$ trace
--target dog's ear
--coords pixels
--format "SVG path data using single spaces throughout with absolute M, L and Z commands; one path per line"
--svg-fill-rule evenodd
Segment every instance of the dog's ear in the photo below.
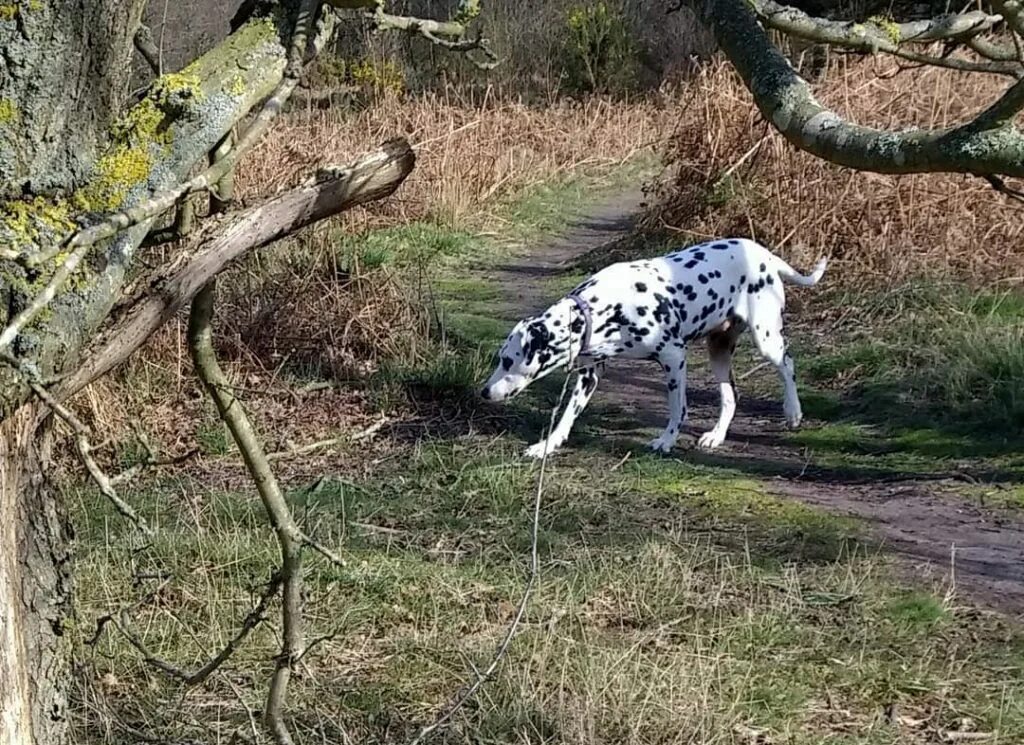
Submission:
M 539 320 L 530 324 L 526 328 L 526 342 L 524 351 L 524 355 L 527 360 L 531 359 L 540 351 L 548 346 L 552 338 L 551 332 L 544 323 Z

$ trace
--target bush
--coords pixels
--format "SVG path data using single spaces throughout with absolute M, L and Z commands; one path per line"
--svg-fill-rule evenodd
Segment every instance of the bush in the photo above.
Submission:
M 565 87 L 574 92 L 603 93 L 628 91 L 636 88 L 639 49 L 633 38 L 625 16 L 621 7 L 610 7 L 605 1 L 590 5 L 578 5 L 571 8 L 566 17 L 567 33 L 565 55 Z

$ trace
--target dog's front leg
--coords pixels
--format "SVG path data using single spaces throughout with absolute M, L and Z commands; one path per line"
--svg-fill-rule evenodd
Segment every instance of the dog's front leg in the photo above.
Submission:
M 666 375 L 666 383 L 668 391 L 669 420 L 663 433 L 657 438 L 649 443 L 648 447 L 653 450 L 667 453 L 671 450 L 677 439 L 682 426 L 687 417 L 686 380 L 686 348 L 681 348 L 674 354 L 663 353 L 659 361 L 662 365 Z
M 525 455 L 532 458 L 541 458 L 553 452 L 565 442 L 576 419 L 586 406 L 595 391 L 604 365 L 595 365 L 582 368 L 577 376 L 570 399 L 565 408 L 557 425 L 547 438 L 527 448 Z

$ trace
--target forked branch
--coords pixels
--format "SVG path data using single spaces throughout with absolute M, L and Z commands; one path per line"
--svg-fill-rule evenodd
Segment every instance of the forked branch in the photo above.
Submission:
M 849 122 L 817 101 L 808 83 L 795 72 L 782 54 L 772 45 L 746 0 L 697 0 L 696 11 L 712 31 L 719 45 L 739 73 L 765 118 L 795 146 L 831 162 L 856 169 L 888 173 L 955 172 L 986 176 L 993 175 L 1024 176 L 1024 137 L 1012 123 L 1015 115 L 1024 105 L 1024 83 L 1018 81 L 995 103 L 974 120 L 958 127 L 939 129 L 912 129 L 896 132 L 862 126 Z
M 766 26 L 791 36 L 869 54 L 883 52 L 919 63 L 967 71 L 995 73 L 1018 77 L 1024 73 L 1020 64 L 1016 59 L 979 61 L 925 54 L 907 49 L 910 44 L 924 44 L 939 41 L 963 41 L 972 39 L 981 33 L 990 30 L 1002 17 L 977 11 L 903 23 L 898 23 L 881 19 L 870 19 L 864 22 L 838 21 L 811 16 L 801 10 L 769 0 L 750 0 L 749 4 L 760 21 Z

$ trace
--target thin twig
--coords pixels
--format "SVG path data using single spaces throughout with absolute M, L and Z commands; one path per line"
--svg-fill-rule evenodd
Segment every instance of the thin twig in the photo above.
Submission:
M 387 418 L 382 418 L 362 431 L 352 435 L 343 435 L 338 437 L 321 440 L 301 446 L 294 447 L 268 454 L 268 460 L 278 460 L 308 454 L 312 452 L 337 445 L 359 442 L 371 438 L 390 422 Z
M 135 633 L 131 625 L 129 615 L 130 608 L 123 609 L 118 616 L 103 617 L 107 622 L 112 622 L 125 638 L 143 657 L 147 664 L 182 682 L 186 686 L 191 687 L 201 684 L 226 661 L 230 658 L 252 630 L 264 620 L 270 600 L 276 595 L 282 583 L 282 579 L 279 573 L 275 573 L 264 589 L 255 607 L 247 614 L 235 636 L 200 668 L 192 672 L 188 672 L 153 654 Z

